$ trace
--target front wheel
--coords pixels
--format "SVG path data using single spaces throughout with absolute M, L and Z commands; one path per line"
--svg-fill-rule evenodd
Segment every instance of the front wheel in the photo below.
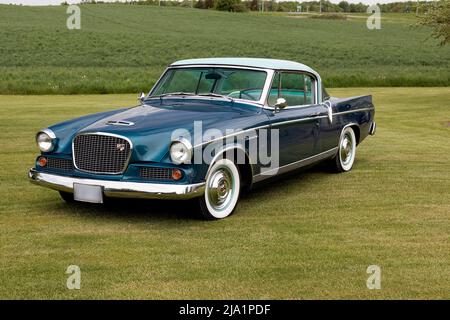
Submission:
M 356 137 L 354 131 L 351 127 L 347 127 L 342 131 L 339 143 L 338 151 L 334 159 L 333 163 L 333 167 L 334 171 L 338 172 L 338 173 L 350 171 L 352 168 L 355 160 L 356 150 Z
M 199 198 L 199 204 L 203 218 L 210 220 L 222 219 L 232 214 L 236 206 L 239 197 L 240 189 L 240 178 L 239 171 L 234 162 L 228 159 L 223 159 L 214 163 L 210 169 L 206 177 L 205 194 Z

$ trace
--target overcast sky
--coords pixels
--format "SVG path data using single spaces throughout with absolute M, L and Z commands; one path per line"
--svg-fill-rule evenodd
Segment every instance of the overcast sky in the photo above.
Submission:
M 62 2 L 64 2 L 64 0 L 0 0 L 0 3 L 4 4 L 8 4 L 12 3 L 13 4 L 36 5 L 58 5 Z M 398 1 L 390 0 L 346 0 L 347 2 L 354 3 L 363 2 L 361 3 L 368 4 L 384 3 L 395 2 L 404 2 L 408 0 L 396 0 Z M 73 0 L 69 0 L 66 2 L 71 3 L 78 3 L 81 1 Z M 338 3 L 342 0 L 329 0 L 334 3 Z M 108 0 L 104 0 L 102 1 L 109 2 Z

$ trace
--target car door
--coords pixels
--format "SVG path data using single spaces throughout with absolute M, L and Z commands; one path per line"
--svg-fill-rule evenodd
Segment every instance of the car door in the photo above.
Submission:
M 342 128 L 342 124 L 338 121 L 339 119 L 334 115 L 335 111 L 335 107 L 328 98 L 324 97 L 321 107 L 320 115 L 322 116 L 319 121 L 319 135 L 318 152 L 323 153 L 330 152 L 335 149 L 338 145 L 340 137 L 340 133 Z
M 275 73 L 268 99 L 269 106 L 275 106 L 277 98 L 284 98 L 288 105 L 282 109 L 277 109 L 269 112 L 269 116 L 271 123 L 271 130 L 278 130 L 279 138 L 279 159 L 280 167 L 289 165 L 312 156 L 318 152 L 319 119 L 318 115 L 321 109 L 316 103 L 316 80 L 309 74 L 298 72 L 288 72 L 283 71 Z

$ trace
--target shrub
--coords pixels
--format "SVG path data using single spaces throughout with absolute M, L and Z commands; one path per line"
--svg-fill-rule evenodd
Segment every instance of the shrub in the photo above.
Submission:
M 321 19 L 338 20 L 346 20 L 347 18 L 347 16 L 346 15 L 338 14 L 320 14 L 322 15 L 317 14 L 316 15 L 312 15 L 308 17 L 314 19 Z
M 245 4 L 241 3 L 237 3 L 233 5 L 232 11 L 235 12 L 248 12 L 249 10 L 249 9 Z
M 222 11 L 234 11 L 234 7 L 235 5 L 240 3 L 240 0 L 217 0 L 215 5 L 215 9 Z
M 194 6 L 195 8 L 200 9 L 205 9 L 205 2 L 204 0 L 200 0 L 196 2 Z

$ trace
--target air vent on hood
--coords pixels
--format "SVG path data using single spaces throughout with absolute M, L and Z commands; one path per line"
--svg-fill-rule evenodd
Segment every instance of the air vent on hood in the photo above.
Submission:
M 111 120 L 106 122 L 107 125 L 124 126 L 130 126 L 134 125 L 134 123 L 129 121 L 119 120 Z

